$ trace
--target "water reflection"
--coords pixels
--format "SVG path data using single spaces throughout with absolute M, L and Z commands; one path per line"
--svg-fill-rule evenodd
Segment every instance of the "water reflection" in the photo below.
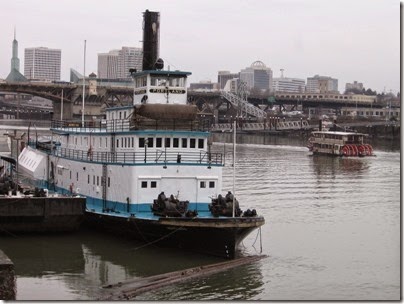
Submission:
M 78 233 L 59 235 L 25 236 L 14 238 L 3 238 L 1 248 L 14 263 L 17 279 L 17 300 L 93 300 L 102 297 L 102 291 L 101 286 L 126 280 L 132 278 L 149 276 L 223 261 L 223 259 L 172 249 L 154 247 L 143 247 L 144 244 L 133 240 L 118 238 L 97 232 L 83 230 Z M 264 284 L 258 280 L 263 276 L 258 274 L 259 268 L 241 268 L 234 272 L 227 272 L 223 275 L 232 277 L 226 284 L 220 283 L 220 275 L 205 279 L 213 284 L 211 288 L 227 290 L 229 288 L 236 294 L 232 295 L 237 298 L 243 298 L 246 291 L 240 292 L 241 285 L 246 285 L 245 281 L 250 284 L 248 289 Z M 192 287 L 203 290 L 207 286 L 205 280 L 190 281 Z M 203 299 L 203 295 L 197 293 L 192 296 L 178 292 L 177 299 L 192 297 Z M 47 290 L 48 286 L 55 284 L 56 281 L 59 289 L 64 289 L 59 293 L 54 293 Z M 161 299 L 165 299 L 165 292 L 161 291 Z M 206 290 L 201 292 L 209 296 L 210 292 Z M 23 285 L 22 290 L 18 287 Z
M 80 241 L 71 234 L 64 234 L 62 235 L 46 235 L 39 237 L 35 235 L 27 235 L 12 237 L 2 237 L 1 242 L 1 249 L 14 263 L 17 276 L 32 277 L 42 277 L 50 274 L 77 273 L 81 273 L 84 268 L 85 260 L 84 262 Z
M 349 158 L 335 157 L 324 155 L 314 155 L 310 156 L 312 161 L 311 163 L 314 170 L 317 176 L 330 175 L 332 178 L 339 174 L 347 174 L 354 175 L 359 178 L 360 178 L 363 172 L 369 169 L 369 162 L 370 158 Z
M 138 300 L 189 300 L 208 300 L 212 301 L 217 300 L 250 300 L 259 295 L 264 287 L 263 276 L 261 271 L 264 260 L 247 265 L 242 266 L 209 276 L 170 286 L 164 289 L 147 293 L 138 297 Z

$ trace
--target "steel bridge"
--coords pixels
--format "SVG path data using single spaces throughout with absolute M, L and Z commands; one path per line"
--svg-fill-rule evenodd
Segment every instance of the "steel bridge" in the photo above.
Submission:
M 276 104 L 285 110 L 285 105 L 290 105 L 292 112 L 299 104 L 303 107 L 326 107 L 339 109 L 343 106 L 382 107 L 375 102 L 353 100 L 352 96 L 339 94 L 316 94 L 278 93 L 268 98 L 253 96 L 249 96 L 248 100 L 242 100 L 232 93 L 220 91 L 210 92 L 202 92 L 188 91 L 188 102 L 196 104 L 202 113 L 219 116 L 219 110 L 229 116 L 231 115 L 236 116 L 242 112 L 249 116 L 260 118 L 265 117 L 265 111 Z M 53 111 L 54 117 L 61 117 L 63 111 L 63 118 L 68 119 L 81 117 L 83 94 L 83 88 L 81 84 L 68 83 L 8 82 L 2 82 L 0 85 L 0 92 L 11 92 L 25 94 L 42 97 L 53 101 Z M 117 87 L 117 86 L 97 85 L 95 90 L 90 90 L 86 83 L 85 104 L 85 116 L 89 117 L 98 116 L 102 116 L 106 108 L 114 106 L 123 106 L 133 104 L 133 88 L 128 86 Z

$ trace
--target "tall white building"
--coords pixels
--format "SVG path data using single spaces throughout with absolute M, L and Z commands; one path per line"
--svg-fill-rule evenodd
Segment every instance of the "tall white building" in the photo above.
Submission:
M 311 93 L 339 93 L 338 88 L 338 80 L 327 76 L 323 76 L 315 75 L 316 76 L 307 78 L 306 92 Z
M 110 79 L 114 79 L 119 78 L 118 75 L 118 66 L 119 50 L 113 50 L 108 53 L 99 53 L 98 56 L 98 76 L 99 78 Z
M 34 79 L 48 81 L 59 81 L 61 72 L 61 49 L 52 49 L 44 47 L 35 47 L 33 48 L 26 48 L 24 56 L 24 76 L 29 79 Z
M 306 84 L 304 79 L 294 78 L 285 77 L 282 77 L 278 78 L 273 78 L 273 87 L 272 87 L 274 92 L 287 92 L 300 93 L 304 93 L 305 91 L 305 84 Z
M 142 68 L 142 59 L 143 57 L 142 48 L 130 47 L 123 47 L 119 50 L 113 50 L 107 53 L 98 53 L 98 78 L 119 79 L 130 78 L 130 74 L 129 69 L 137 69 L 139 72 Z
M 273 74 L 272 70 L 268 67 L 261 61 L 255 61 L 251 66 L 244 69 L 240 71 L 239 75 L 240 81 L 245 83 L 248 89 L 257 89 L 263 91 L 272 89 L 272 82 Z
M 230 73 L 230 71 L 219 71 L 218 74 L 218 81 L 219 87 L 220 89 L 224 89 L 226 85 L 227 81 L 232 80 L 237 78 L 238 80 L 239 76 L 239 73 Z

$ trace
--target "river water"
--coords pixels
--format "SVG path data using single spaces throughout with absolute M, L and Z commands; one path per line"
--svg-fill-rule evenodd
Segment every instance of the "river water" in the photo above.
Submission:
M 306 139 L 247 135 L 237 136 L 236 177 L 236 195 L 242 209 L 254 208 L 265 217 L 266 223 L 262 228 L 262 243 L 257 232 L 253 232 L 243 243 L 240 249 L 240 255 L 259 254 L 262 244 L 262 253 L 269 257 L 252 264 L 243 266 L 214 275 L 170 286 L 138 296 L 138 300 L 353 300 L 400 300 L 400 144 L 389 142 L 373 142 L 377 157 L 366 158 L 338 158 L 311 156 L 305 147 Z M 136 277 L 142 277 L 175 270 L 223 261 L 217 258 L 177 250 L 143 246 L 139 243 L 101 233 L 83 230 L 74 234 L 33 236 L 0 236 L 0 247 L 15 264 L 17 283 L 17 300 L 94 300 L 103 296 L 100 286 Z M 226 152 L 223 191 L 232 190 L 232 155 L 231 134 L 216 134 L 213 150 Z

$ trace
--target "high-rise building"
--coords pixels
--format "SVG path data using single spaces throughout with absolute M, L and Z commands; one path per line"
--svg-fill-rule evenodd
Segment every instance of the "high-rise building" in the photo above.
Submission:
M 190 90 L 201 91 L 208 91 L 217 90 L 218 88 L 218 83 L 212 83 L 211 81 L 205 80 L 206 81 L 201 81 L 198 83 L 190 83 Z
M 12 45 L 12 53 L 11 66 L 11 70 L 16 69 L 19 73 L 20 69 L 20 61 L 18 57 L 18 42 L 16 39 L 16 31 L 14 28 L 14 39 Z
M 363 83 L 359 83 L 356 81 L 352 82 L 354 83 L 346 83 L 345 88 L 345 90 L 355 90 L 362 91 L 364 87 L 363 88 Z
M 251 66 L 244 69 L 240 71 L 240 81 L 246 84 L 247 89 L 257 89 L 263 91 L 272 89 L 272 80 L 273 76 L 272 70 L 268 67 L 261 61 L 255 61 Z
M 322 76 L 316 75 L 313 77 L 308 77 L 307 79 L 306 92 L 311 93 L 339 93 L 338 88 L 338 80 L 327 76 Z
M 119 54 L 118 67 L 118 71 L 120 75 L 119 79 L 120 78 L 129 78 L 130 74 L 129 69 L 133 68 L 139 71 L 142 70 L 142 65 L 143 55 L 142 48 L 130 47 L 122 47 Z
M 272 88 L 274 92 L 287 92 L 300 93 L 304 93 L 305 91 L 305 80 L 303 79 L 295 78 L 283 77 L 283 75 L 279 78 L 273 78 L 273 86 Z
M 218 74 L 218 81 L 219 87 L 220 89 L 224 89 L 226 85 L 227 81 L 234 79 L 239 78 L 239 74 L 237 73 L 230 73 L 230 71 L 219 71 Z
M 99 53 L 98 56 L 98 76 L 99 78 L 110 79 L 114 79 L 119 78 L 118 75 L 118 66 L 119 50 L 113 50 L 108 53 Z
M 25 48 L 24 67 L 24 76 L 29 79 L 41 80 L 48 81 L 60 81 L 61 65 L 61 49 L 52 49 L 45 47 L 35 47 L 33 48 Z
M 130 74 L 129 69 L 135 69 L 139 71 L 142 69 L 142 62 L 143 54 L 141 48 L 131 47 L 123 47 L 119 50 L 112 50 L 107 53 L 98 53 L 98 78 L 115 79 L 121 79 L 130 78 Z

